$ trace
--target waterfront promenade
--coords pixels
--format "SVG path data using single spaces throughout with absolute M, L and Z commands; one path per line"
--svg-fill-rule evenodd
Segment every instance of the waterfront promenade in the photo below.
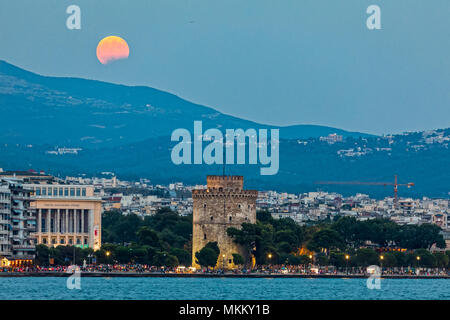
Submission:
M 261 273 L 257 272 L 247 273 L 206 273 L 202 272 L 190 273 L 164 272 L 146 272 L 124 271 L 113 271 L 109 272 L 91 271 L 81 271 L 81 277 L 134 277 L 150 277 L 163 278 L 161 277 L 180 278 L 368 278 L 371 274 L 364 274 L 360 273 L 356 274 L 336 273 L 321 274 L 309 273 Z M 0 277 L 67 277 L 73 274 L 72 272 L 58 271 L 37 271 L 25 272 L 0 272 Z M 450 275 L 442 273 L 438 274 L 431 274 L 383 274 L 380 278 L 391 279 L 450 279 Z

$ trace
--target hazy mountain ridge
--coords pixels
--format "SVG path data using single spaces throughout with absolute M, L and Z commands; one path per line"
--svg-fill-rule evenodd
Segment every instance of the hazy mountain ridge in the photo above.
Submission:
M 0 61 L 0 167 L 7 169 L 30 169 L 41 170 L 62 176 L 83 174 L 94 175 L 103 171 L 113 171 L 122 179 L 148 178 L 157 183 L 180 181 L 193 184 L 204 183 L 205 174 L 221 174 L 223 166 L 191 165 L 174 165 L 169 157 L 174 143 L 170 141 L 170 133 L 177 128 L 192 130 L 194 120 L 202 120 L 204 130 L 208 128 L 274 128 L 268 126 L 222 114 L 216 110 L 189 102 L 171 94 L 148 87 L 131 87 L 84 79 L 43 77 Z M 280 168 L 278 174 L 273 176 L 259 176 L 260 165 L 226 165 L 227 173 L 245 175 L 246 187 L 260 190 L 272 189 L 296 192 L 305 192 L 319 189 L 347 193 L 366 192 L 377 197 L 393 194 L 391 188 L 356 186 L 338 186 L 316 185 L 315 181 L 392 181 L 394 175 L 398 174 L 401 182 L 414 182 L 416 186 L 407 190 L 400 190 L 400 195 L 448 197 L 450 176 L 450 152 L 448 146 L 450 139 L 450 129 L 435 130 L 380 137 L 346 131 L 329 127 L 309 125 L 281 127 L 280 156 Z M 335 132 L 344 136 L 344 141 L 332 144 L 322 141 L 318 138 Z M 80 147 L 76 154 L 60 154 L 58 147 Z
M 142 141 L 151 138 L 170 135 L 172 131 L 178 128 L 192 129 L 194 120 L 202 120 L 204 128 L 276 128 L 223 114 L 211 108 L 192 103 L 172 94 L 148 87 L 119 85 L 99 81 L 74 78 L 65 78 L 41 76 L 24 70 L 2 61 L 0 62 L 0 132 L 0 142 L 15 143 L 64 145 L 75 147 L 96 147 L 115 146 Z M 309 138 L 336 133 L 346 136 L 371 136 L 363 133 L 352 132 L 324 126 L 306 125 L 281 127 L 281 138 Z

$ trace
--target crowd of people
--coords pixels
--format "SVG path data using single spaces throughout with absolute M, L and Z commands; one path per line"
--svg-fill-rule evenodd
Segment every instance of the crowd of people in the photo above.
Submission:
M 218 268 L 202 268 L 198 269 L 190 267 L 175 267 L 155 266 L 140 264 L 89 264 L 91 265 L 73 266 L 40 266 L 34 265 L 1 267 L 0 272 L 5 273 L 71 273 L 78 271 L 85 273 L 156 273 L 164 274 L 166 273 L 193 274 L 241 274 L 239 275 L 251 274 L 272 275 L 270 274 L 313 275 L 359 276 L 363 275 L 366 276 L 375 273 L 392 276 L 414 276 L 418 275 L 425 276 L 450 276 L 450 271 L 446 268 L 424 268 L 412 267 L 390 268 L 381 268 L 377 266 L 365 267 L 358 267 L 338 268 L 331 266 L 299 265 L 294 266 L 288 265 L 269 265 L 259 266 L 252 268 L 240 268 L 229 270 L 225 270 Z

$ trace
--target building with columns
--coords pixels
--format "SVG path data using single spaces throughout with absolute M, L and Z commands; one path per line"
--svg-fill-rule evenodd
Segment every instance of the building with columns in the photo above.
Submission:
M 31 201 L 31 207 L 34 209 L 37 220 L 37 230 L 33 235 L 36 244 L 43 244 L 54 247 L 60 245 L 74 245 L 83 248 L 91 248 L 97 251 L 101 246 L 101 224 L 102 202 L 100 197 L 94 196 L 94 187 L 87 185 L 57 184 L 54 183 L 48 184 L 37 183 L 39 184 L 25 184 L 26 188 L 32 190 Z

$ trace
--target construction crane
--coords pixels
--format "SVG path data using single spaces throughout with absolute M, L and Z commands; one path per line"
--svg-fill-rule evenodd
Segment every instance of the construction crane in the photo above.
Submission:
M 340 185 L 368 185 L 389 186 L 394 186 L 394 205 L 396 209 L 398 205 L 398 187 L 403 186 L 405 186 L 409 188 L 415 185 L 414 184 L 413 182 L 412 182 L 401 184 L 398 183 L 398 179 L 396 174 L 393 182 L 372 182 L 350 181 L 324 181 L 316 182 L 316 184 Z

